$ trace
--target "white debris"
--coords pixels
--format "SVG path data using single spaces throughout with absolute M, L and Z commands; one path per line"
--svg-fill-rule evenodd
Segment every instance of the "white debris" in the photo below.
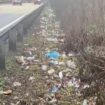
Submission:
M 14 82 L 13 85 L 14 87 L 21 86 L 21 83 L 19 82 Z
M 63 44 L 64 40 L 65 39 L 60 39 L 60 43 L 61 41 Z
M 31 81 L 35 80 L 35 78 L 36 77 L 32 76 L 30 77 L 29 78 L 30 82 Z
M 26 60 L 29 61 L 33 61 L 35 59 L 35 55 L 31 57 L 27 57 Z
M 68 83 L 68 87 L 69 86 L 71 87 L 75 85 L 73 83 L 71 79 Z
M 19 97 L 16 96 L 12 99 L 16 100 L 20 98 Z
M 16 58 L 17 62 L 21 64 L 25 63 L 25 57 L 23 56 L 16 56 Z
M 59 78 L 62 79 L 63 79 L 63 72 L 59 72 Z
M 24 44 L 24 46 L 29 46 L 29 44 Z
M 59 63 L 58 61 L 54 60 L 50 60 L 49 64 L 50 63 L 56 65 L 60 64 Z
M 0 95 L 8 95 L 12 94 L 12 90 L 10 90 L 2 91 L 4 90 L 0 91 Z
M 29 96 L 29 93 L 24 94 L 27 96 Z
M 49 75 L 53 74 L 54 72 L 55 74 L 55 70 L 54 69 L 50 69 L 48 72 Z
M 59 65 L 63 65 L 64 67 L 65 63 L 66 62 L 59 62 Z
M 31 56 L 32 56 L 32 52 L 30 51 L 23 51 L 26 53 L 30 55 Z
M 27 66 L 23 69 L 27 70 L 31 67 L 29 66 Z
M 58 39 L 56 38 L 47 38 L 47 41 L 53 42 L 57 43 L 55 42 L 58 42 Z
M 87 84 L 85 84 L 83 88 L 86 89 L 84 88 L 88 88 L 91 87 Z
M 49 68 L 48 67 L 47 65 L 41 65 L 41 70 L 45 71 Z
M 67 58 L 65 51 L 62 55 L 62 58 L 65 59 Z
M 75 69 L 76 67 L 76 66 L 75 62 L 74 62 L 70 60 L 69 60 L 66 62 L 67 66 L 67 67 Z
M 56 104 L 57 100 L 58 99 L 54 98 L 50 101 L 49 100 L 49 104 L 57 105 Z
M 88 101 L 89 100 L 85 99 L 84 98 L 83 105 L 88 105 Z
M 73 57 L 75 55 L 73 53 L 69 53 L 68 55 L 69 57 Z

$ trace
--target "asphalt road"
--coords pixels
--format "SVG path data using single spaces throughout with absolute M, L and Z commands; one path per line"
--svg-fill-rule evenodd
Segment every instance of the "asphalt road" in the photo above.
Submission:
M 36 5 L 29 3 L 31 4 L 25 3 L 27 4 L 23 4 L 22 6 L 16 5 L 18 6 L 14 6 L 10 4 L 0 5 L 0 29 L 6 26 L 7 25 L 21 16 L 26 14 L 32 11 L 38 7 L 38 5 Z
M 22 15 L 18 15 L 14 14 L 16 15 L 12 14 L 0 14 L 0 28 L 1 28 L 7 25 L 16 19 Z

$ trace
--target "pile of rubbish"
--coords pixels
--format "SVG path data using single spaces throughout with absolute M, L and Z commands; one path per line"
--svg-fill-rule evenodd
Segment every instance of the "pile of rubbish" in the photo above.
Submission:
M 82 92 L 84 89 L 88 89 L 90 87 L 89 84 L 85 84 L 83 81 L 82 83 L 80 79 L 78 76 L 78 67 L 77 69 L 75 54 L 72 53 L 66 54 L 65 51 L 62 51 L 56 46 L 61 45 L 64 43 L 64 34 L 62 30 L 61 31 L 59 22 L 56 22 L 54 13 L 51 9 L 47 8 L 47 10 L 41 18 L 40 23 L 41 23 L 40 27 L 41 31 L 39 37 L 43 37 L 43 43 L 45 44 L 44 48 L 39 51 L 41 54 L 41 58 L 40 58 L 38 53 L 37 52 L 39 49 L 33 46 L 34 47 L 31 47 L 27 45 L 22 56 L 16 56 L 16 60 L 22 69 L 28 70 L 30 69 L 32 65 L 38 65 L 40 68 L 42 78 L 45 85 L 44 87 L 45 87 L 44 93 L 43 93 L 37 97 L 39 99 L 35 102 L 42 104 L 43 105 L 48 105 L 46 104 L 53 105 L 64 105 L 67 101 L 68 105 L 72 104 L 75 105 L 80 105 L 81 103 L 81 101 L 79 100 L 83 99 Z M 95 105 L 96 97 L 92 97 L 88 99 L 84 99 L 82 103 L 84 105 Z M 55 46 L 53 47 L 49 48 L 51 47 L 49 46 Z

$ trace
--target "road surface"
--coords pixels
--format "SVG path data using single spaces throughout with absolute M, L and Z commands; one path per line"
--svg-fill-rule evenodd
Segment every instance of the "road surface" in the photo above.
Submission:
M 10 4 L 0 5 L 0 29 L 6 26 L 7 25 L 21 16 L 26 14 L 30 12 L 39 7 L 38 5 L 35 5 L 31 3 L 26 3 L 21 6 L 19 5 L 14 6 Z

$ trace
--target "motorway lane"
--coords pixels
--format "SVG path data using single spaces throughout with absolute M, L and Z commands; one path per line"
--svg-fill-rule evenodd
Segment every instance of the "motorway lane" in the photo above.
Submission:
M 4 27 L 5 26 L 13 21 L 21 16 L 22 15 L 17 14 L 13 15 L 15 14 L 0 14 L 0 28 Z
M 40 6 L 36 5 L 35 5 L 31 3 L 25 3 L 21 6 L 18 5 L 14 6 L 10 4 L 0 5 L 0 29 L 4 27 L 15 20 L 23 15 L 24 15 L 34 10 Z

